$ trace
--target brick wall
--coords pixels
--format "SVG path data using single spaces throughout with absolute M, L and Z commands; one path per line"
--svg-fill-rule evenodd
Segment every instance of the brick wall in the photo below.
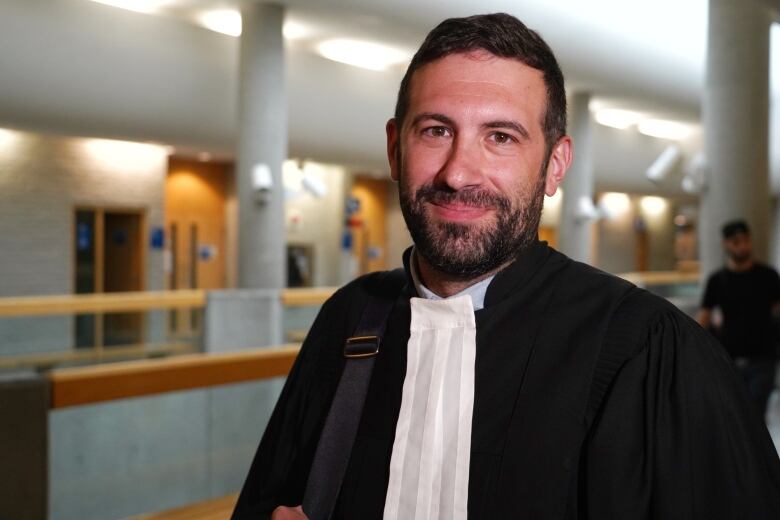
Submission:
M 98 144 L 95 140 L 14 132 L 0 135 L 0 297 L 29 295 L 68 294 L 73 292 L 74 276 L 74 207 L 81 206 L 145 209 L 147 228 L 144 239 L 148 241 L 149 229 L 163 225 L 164 182 L 167 169 L 167 158 L 161 148 L 124 143 Z M 72 347 L 72 318 L 66 317 L 0 319 L 0 354 L 17 354 L 66 349 Z M 162 251 L 147 248 L 145 289 L 158 290 L 163 288 L 163 266 Z M 162 316 L 154 315 L 148 321 L 148 339 L 160 338 L 164 325 Z

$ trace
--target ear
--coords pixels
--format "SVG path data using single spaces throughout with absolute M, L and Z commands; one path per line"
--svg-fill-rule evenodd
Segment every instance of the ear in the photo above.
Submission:
M 400 130 L 397 125 L 395 119 L 391 118 L 386 125 L 387 149 L 388 163 L 389 161 L 391 178 L 397 182 L 399 177 L 398 150 L 399 136 Z
M 547 167 L 545 185 L 545 194 L 552 197 L 556 192 L 558 187 L 563 181 L 573 159 L 573 144 L 570 136 L 563 136 L 553 145 Z

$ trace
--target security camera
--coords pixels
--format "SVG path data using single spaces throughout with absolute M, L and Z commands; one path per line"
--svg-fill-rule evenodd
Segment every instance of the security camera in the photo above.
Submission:
M 682 157 L 682 154 L 679 147 L 675 145 L 670 145 L 664 150 L 646 171 L 646 178 L 655 183 L 660 183 L 671 173 Z
M 594 203 L 591 197 L 585 196 L 581 196 L 577 201 L 577 208 L 575 214 L 575 219 L 579 221 L 594 221 L 603 218 L 603 213 Z
M 328 187 L 323 181 L 316 177 L 310 174 L 305 174 L 301 181 L 303 188 L 310 193 L 316 198 L 323 198 L 327 195 L 328 191 Z

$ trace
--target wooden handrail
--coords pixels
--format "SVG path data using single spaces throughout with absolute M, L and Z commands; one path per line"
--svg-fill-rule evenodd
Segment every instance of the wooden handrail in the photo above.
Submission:
M 203 307 L 206 301 L 206 292 L 202 290 L 179 290 L 175 291 L 150 291 L 65 295 L 13 297 L 7 298 L 0 298 L 0 316 L 4 317 L 27 316 L 121 312 L 134 312 L 163 309 Z
M 295 288 L 283 290 L 281 296 L 282 304 L 287 307 L 293 307 L 321 305 L 339 288 L 336 287 L 316 287 L 312 288 Z
M 55 409 L 147 395 L 269 378 L 287 375 L 299 350 L 299 345 L 285 345 L 279 347 L 255 349 L 228 353 L 182 355 L 164 359 L 131 361 L 86 367 L 58 369 L 47 373 L 51 384 L 51 408 Z
M 687 284 L 699 282 L 699 272 L 664 271 L 650 271 L 646 272 L 636 272 L 624 273 L 617 275 L 640 286 L 657 285 Z
M 181 308 L 203 308 L 206 303 L 206 290 L 193 290 L 122 292 L 69 295 L 56 295 L 9 297 L 0 298 L 0 317 L 38 316 L 45 315 L 66 315 L 100 313 L 135 312 Z M 299 288 L 282 290 L 280 297 L 283 305 L 289 307 L 321 305 L 335 292 L 336 287 L 322 287 L 320 288 Z
M 147 343 L 143 344 L 112 346 L 108 348 L 99 349 L 93 348 L 81 348 L 62 351 L 46 352 L 34 354 L 24 354 L 4 355 L 0 356 L 0 368 L 12 368 L 33 366 L 39 369 L 65 363 L 79 362 L 83 363 L 124 360 L 164 356 L 195 352 L 198 348 L 190 343 L 174 343 L 152 344 Z

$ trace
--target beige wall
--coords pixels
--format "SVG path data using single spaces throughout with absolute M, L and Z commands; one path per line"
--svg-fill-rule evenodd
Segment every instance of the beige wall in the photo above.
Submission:
M 643 203 L 645 197 L 620 193 L 599 194 L 598 201 L 600 206 L 605 206 L 605 198 L 612 198 L 613 213 L 610 218 L 601 219 L 597 224 L 596 253 L 595 265 L 608 272 L 617 273 L 635 271 L 639 268 L 638 255 L 639 241 L 637 227 L 644 224 L 647 238 L 647 271 L 672 270 L 675 266 L 674 241 L 674 220 L 675 201 L 667 198 L 656 198 L 654 203 Z
M 163 226 L 163 201 L 167 159 L 165 150 L 159 146 L 4 131 L 0 135 L 0 267 L 0 296 L 63 294 L 72 293 L 74 284 L 74 209 L 81 206 L 144 210 L 146 229 L 142 230 L 143 243 L 149 244 L 150 228 Z M 5 353 L 21 353 L 69 348 L 72 342 L 72 319 L 60 317 L 31 319 L 23 318 L 0 320 L 0 345 Z M 147 246 L 144 271 L 146 275 L 144 286 L 147 290 L 163 289 L 163 252 Z M 150 327 L 156 331 L 161 327 L 158 319 L 149 320 Z M 157 337 L 158 331 L 147 335 L 152 341 Z
M 285 161 L 283 169 L 286 196 L 285 211 L 287 244 L 306 245 L 312 247 L 314 255 L 312 283 L 316 286 L 338 285 L 340 278 L 341 252 L 341 237 L 343 229 L 345 195 L 347 191 L 348 176 L 344 169 L 336 166 L 307 162 L 301 165 L 293 161 Z M 325 186 L 326 193 L 320 198 L 303 188 L 302 179 L 305 174 Z

